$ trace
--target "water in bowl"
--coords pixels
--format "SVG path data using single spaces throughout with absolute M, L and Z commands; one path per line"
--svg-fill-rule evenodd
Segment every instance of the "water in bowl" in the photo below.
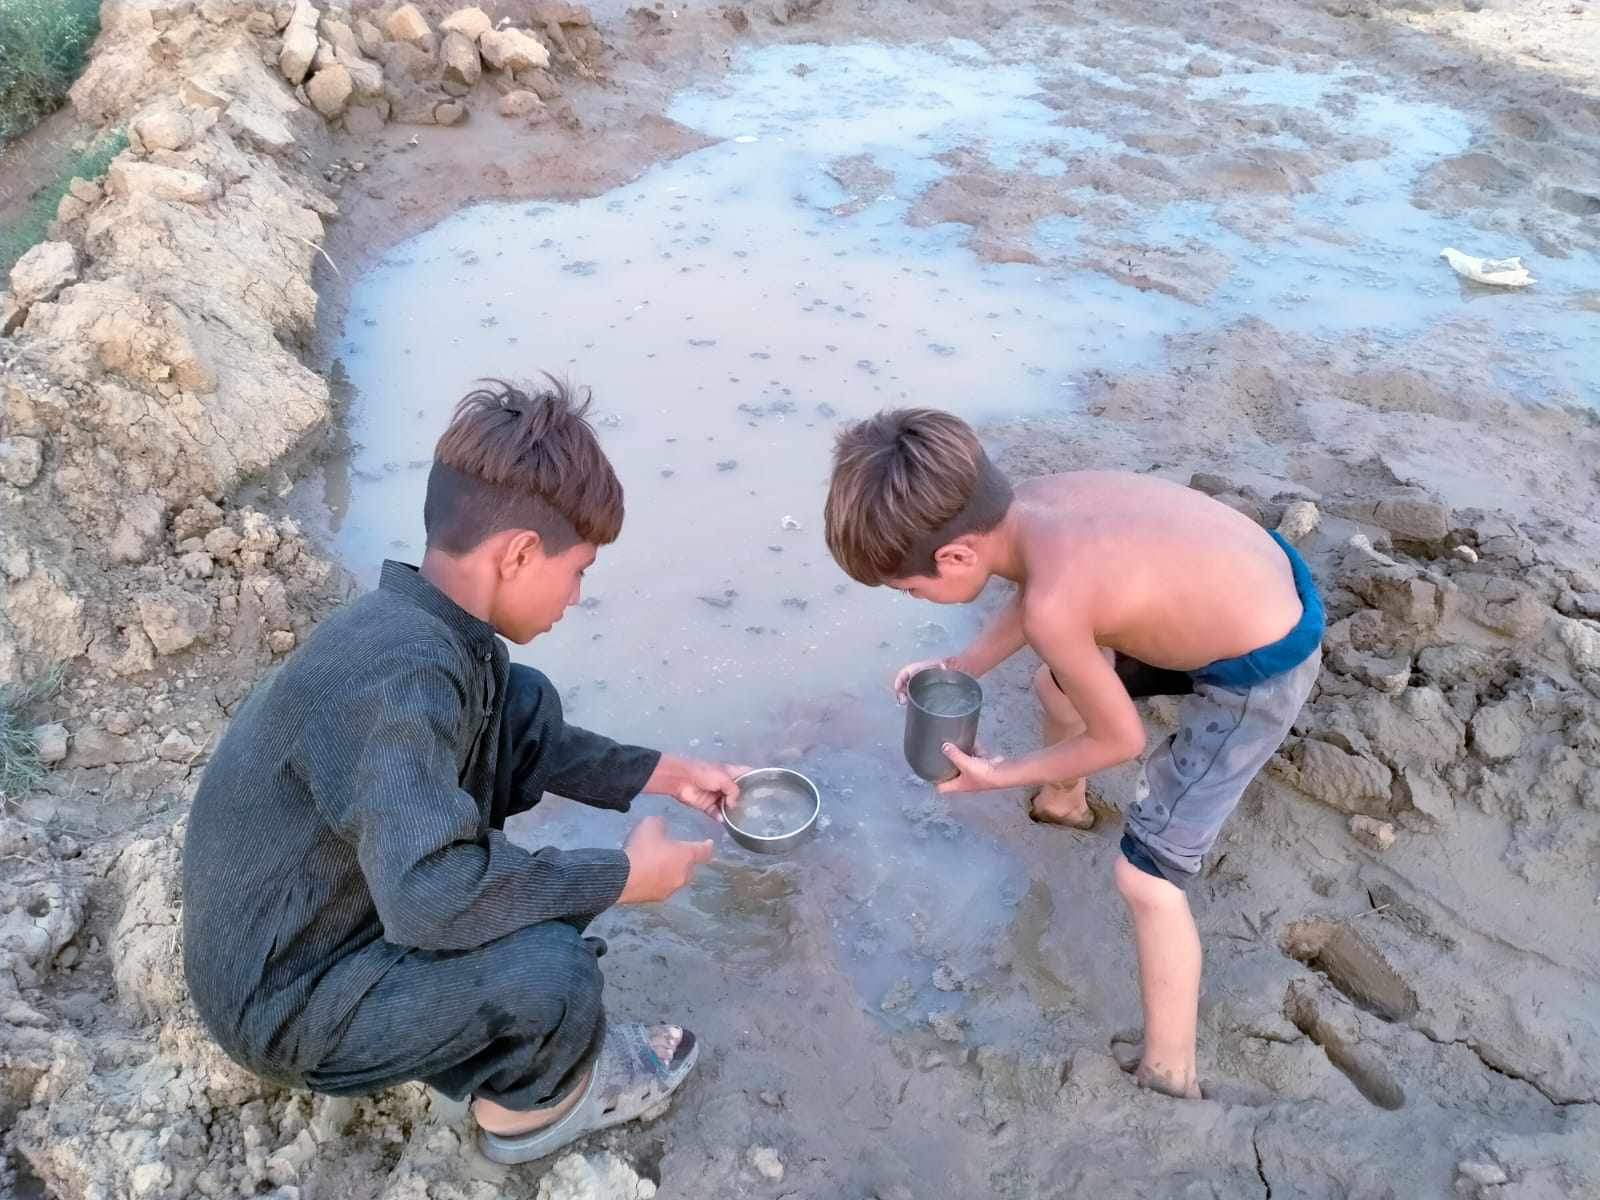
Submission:
M 816 805 L 809 797 L 781 783 L 757 782 L 742 786 L 740 797 L 728 813 L 729 819 L 740 830 L 758 837 L 779 837 L 799 830 L 813 814 Z

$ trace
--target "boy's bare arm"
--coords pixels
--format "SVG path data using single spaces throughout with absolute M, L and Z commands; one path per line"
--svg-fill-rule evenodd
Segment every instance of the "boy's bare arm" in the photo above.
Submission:
M 1087 727 L 1083 734 L 1015 759 L 983 759 L 962 754 L 958 748 L 946 747 L 946 754 L 962 773 L 955 779 L 939 786 L 941 791 L 956 792 L 1032 786 L 1081 778 L 1136 757 L 1144 747 L 1144 732 L 1140 717 L 1110 661 L 1094 640 L 1088 626 L 1066 626 L 1053 622 L 1041 629 L 1036 622 L 1025 626 L 1027 638 L 1050 668 Z
M 899 703 L 906 703 L 909 680 L 922 670 L 931 666 L 942 666 L 979 678 L 1018 652 L 1027 643 L 1023 630 L 1021 592 L 997 612 L 968 647 L 957 654 L 943 659 L 920 660 L 907 665 L 898 672 L 893 685 Z

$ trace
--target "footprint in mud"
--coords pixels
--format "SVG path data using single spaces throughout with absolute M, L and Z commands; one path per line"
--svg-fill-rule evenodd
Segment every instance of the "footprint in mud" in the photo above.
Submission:
M 1380 1048 L 1362 1041 L 1359 1024 L 1351 1010 L 1339 1012 L 1333 996 L 1316 985 L 1304 980 L 1295 980 L 1289 985 L 1284 1002 L 1284 1016 L 1325 1052 L 1330 1062 L 1343 1073 L 1369 1102 L 1384 1109 L 1397 1110 L 1405 1105 L 1405 1093 L 1386 1065 Z
M 1329 982 L 1358 1007 L 1391 1022 L 1407 1022 L 1418 1012 L 1419 1004 L 1415 991 L 1370 943 L 1342 923 L 1323 920 L 1307 920 L 1293 923 L 1286 930 L 1283 941 L 1284 953 L 1326 976 Z

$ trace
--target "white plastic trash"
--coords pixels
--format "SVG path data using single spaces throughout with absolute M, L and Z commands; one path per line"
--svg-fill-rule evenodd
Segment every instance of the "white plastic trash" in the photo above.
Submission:
M 1523 265 L 1519 257 L 1500 259 L 1483 259 L 1468 255 L 1456 249 L 1446 247 L 1440 254 L 1461 277 L 1486 285 L 1515 288 L 1527 287 L 1537 281 Z

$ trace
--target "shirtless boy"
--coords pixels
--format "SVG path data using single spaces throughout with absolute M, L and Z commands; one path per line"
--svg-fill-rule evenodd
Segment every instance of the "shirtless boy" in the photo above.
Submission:
M 1179 728 L 1147 761 L 1139 796 L 1127 813 L 1114 879 L 1133 916 L 1146 1036 L 1136 1078 L 1141 1084 L 1177 1097 L 1199 1098 L 1194 1051 L 1202 952 L 1185 891 L 1245 789 L 1286 735 L 1318 676 L 1325 613 L 1309 571 L 1289 543 L 1199 492 L 1160 479 L 1120 472 L 1070 472 L 1012 484 L 990 462 L 971 429 L 955 416 L 927 408 L 881 413 L 840 433 L 826 509 L 826 537 L 833 556 L 852 578 L 942 604 L 971 603 L 996 574 L 1018 586 L 1016 595 L 966 649 L 940 663 L 979 677 L 1028 645 L 1044 660 L 1033 681 L 1044 712 L 1044 747 L 1017 758 L 982 757 L 943 747 L 959 774 L 939 787 L 944 793 L 1031 787 L 1034 819 L 1082 830 L 1093 826 L 1084 778 L 1140 755 L 1146 739 L 1133 699 L 1156 694 L 1181 695 Z M 932 661 L 902 668 L 893 684 L 903 703 L 909 679 Z

